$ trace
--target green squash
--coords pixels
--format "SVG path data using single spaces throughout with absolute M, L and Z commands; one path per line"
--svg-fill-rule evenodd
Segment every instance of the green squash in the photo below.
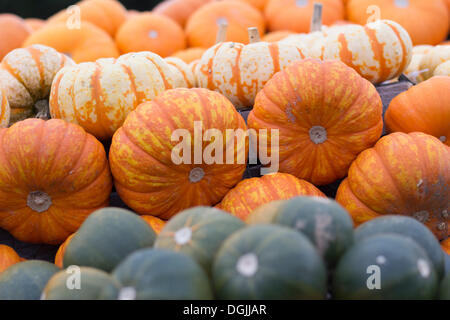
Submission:
M 47 284 L 43 292 L 42 297 L 43 300 L 98 300 L 103 289 L 111 291 L 119 292 L 120 284 L 107 273 L 103 271 L 88 267 L 80 267 L 82 268 L 67 269 L 59 272 L 53 276 Z
M 213 299 L 213 295 L 207 274 L 194 260 L 186 255 L 168 250 L 158 249 L 143 249 L 135 252 L 122 262 L 114 271 L 112 275 L 121 285 L 121 289 L 119 294 L 109 288 L 105 288 L 100 298 L 107 299 L 132 300 L 208 300 Z
M 440 300 L 450 300 L 450 273 L 448 273 L 444 278 L 442 281 L 440 286 L 439 297 Z
M 155 248 L 168 249 L 186 254 L 198 262 L 205 270 L 209 274 L 214 256 L 225 239 L 238 230 L 244 227 L 245 223 L 236 217 L 218 209 L 207 207 L 198 207 L 186 210 L 178 214 L 169 221 L 158 236 L 155 243 Z
M 38 300 L 41 298 L 41 294 L 45 286 L 51 277 L 60 270 L 58 267 L 53 264 L 44 261 L 34 260 L 30 260 L 13 265 L 0 274 L 0 300 Z
M 373 219 L 359 226 L 355 231 L 355 243 L 374 235 L 389 233 L 398 234 L 409 237 L 420 245 L 428 255 L 434 266 L 439 278 L 443 278 L 445 271 L 445 256 L 439 242 L 432 232 L 424 225 L 415 219 L 407 216 L 390 215 Z
M 213 283 L 217 298 L 227 300 L 261 300 L 324 299 L 326 295 L 326 286 L 327 278 L 325 265 L 318 252 L 307 238 L 300 233 L 285 227 L 274 225 L 256 225 L 244 228 L 230 236 L 222 245 L 215 258 L 212 271 Z
M 63 261 L 64 268 L 74 265 L 91 267 L 108 272 L 112 271 L 123 259 L 136 250 L 152 246 L 156 237 L 155 233 L 144 220 L 132 212 L 127 210 L 116 208 L 105 208 L 95 212 L 88 217 L 74 236 L 67 246 Z
M 333 277 L 333 298 L 351 300 L 357 299 L 370 300 L 396 300 L 411 299 L 415 300 L 432 299 L 436 297 L 438 286 L 438 276 L 430 259 L 423 249 L 409 237 L 395 234 L 379 234 L 359 241 L 343 255 L 338 264 Z
M 445 253 L 444 252 L 445 260 L 445 273 L 446 275 L 450 273 L 450 255 L 449 255 Z

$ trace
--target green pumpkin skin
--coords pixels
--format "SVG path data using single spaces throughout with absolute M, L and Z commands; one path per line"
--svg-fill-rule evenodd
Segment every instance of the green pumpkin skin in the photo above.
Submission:
M 135 251 L 143 248 L 152 247 L 156 238 L 156 234 L 142 218 L 130 211 L 117 208 L 104 208 L 93 213 L 87 218 L 68 245 L 63 260 L 63 267 L 67 268 L 72 265 L 90 267 L 102 270 L 106 272 L 110 272 L 125 258 L 130 254 Z
M 447 273 L 440 285 L 439 298 L 441 300 L 450 300 L 450 273 Z
M 43 292 L 42 299 L 45 300 L 98 300 L 103 289 L 118 293 L 121 285 L 107 273 L 103 271 L 88 267 L 82 267 L 75 271 L 70 269 L 63 270 L 54 275 L 47 284 Z M 79 288 L 74 288 L 70 289 L 67 285 L 68 281 L 72 285 L 78 285 L 70 278 L 77 274 L 75 273 L 79 271 Z
M 334 299 L 345 300 L 424 300 L 436 298 L 438 287 L 438 276 L 430 259 L 423 249 L 411 238 L 396 234 L 380 234 L 359 241 L 343 255 L 338 264 L 333 277 L 332 294 Z M 376 273 L 380 277 L 380 287 L 376 288 Z M 373 269 L 379 268 L 379 273 Z
M 183 253 L 191 257 L 210 275 L 213 259 L 224 240 L 232 234 L 245 226 L 244 222 L 236 217 L 218 209 L 207 207 L 198 207 L 186 210 L 178 214 L 169 221 L 158 236 L 155 243 L 155 248 L 167 249 Z
M 34 260 L 27 261 L 18 263 L 10 267 L 0 274 L 0 300 L 40 300 L 42 291 L 50 278 L 61 269 L 53 264 L 44 261 Z
M 229 300 L 267 300 L 324 299 L 326 294 L 326 286 L 327 278 L 325 264 L 317 251 L 308 239 L 300 233 L 288 228 L 276 225 L 261 225 L 247 227 L 233 234 L 223 243 L 216 256 L 213 264 L 212 275 L 215 291 L 218 299 Z

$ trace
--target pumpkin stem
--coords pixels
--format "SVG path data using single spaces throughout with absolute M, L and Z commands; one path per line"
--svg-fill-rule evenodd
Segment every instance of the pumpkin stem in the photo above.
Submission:
M 322 25 L 322 7 L 323 7 L 321 3 L 314 3 L 314 9 L 312 18 L 311 23 L 310 29 L 310 33 L 314 32 L 321 31 Z
M 324 143 L 327 139 L 327 132 L 325 128 L 321 126 L 314 126 L 310 129 L 309 133 L 311 141 L 316 144 L 320 144 Z
M 218 21 L 219 27 L 218 32 L 216 38 L 216 44 L 223 42 L 227 41 L 226 40 L 228 26 L 228 22 L 225 20 L 221 21 Z
M 196 183 L 202 180 L 205 174 L 204 170 L 202 168 L 198 167 L 196 167 L 191 170 L 189 174 L 189 179 L 191 183 Z
M 258 29 L 255 27 L 250 27 L 252 28 L 248 28 L 249 41 L 251 44 L 254 43 L 260 42 L 260 35 Z
M 33 210 L 40 213 L 47 211 L 51 206 L 52 204 L 51 198 L 47 193 L 40 191 L 33 191 L 35 192 L 30 192 L 27 198 L 27 205 Z
M 36 114 L 36 118 L 44 120 L 49 120 L 50 118 L 49 104 L 48 100 L 38 100 L 35 104 L 35 108 L 37 112 Z

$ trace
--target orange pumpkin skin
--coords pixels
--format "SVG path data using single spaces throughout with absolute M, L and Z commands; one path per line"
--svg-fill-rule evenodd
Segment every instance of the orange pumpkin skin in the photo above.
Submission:
M 51 47 L 60 52 L 68 55 L 77 63 L 93 61 L 102 58 L 119 57 L 119 52 L 112 38 L 103 30 L 88 22 L 84 21 L 81 25 L 80 29 L 74 29 L 70 28 L 64 23 L 55 23 L 47 24 L 43 27 L 35 32 L 24 42 L 23 46 L 26 47 L 35 44 L 41 44 Z
M 90 22 L 106 32 L 111 36 L 115 35 L 120 26 L 124 23 L 127 18 L 127 11 L 119 1 L 113 0 L 84 0 L 76 3 L 80 11 L 81 22 Z M 74 18 L 74 11 L 67 10 L 63 10 L 48 19 L 48 23 L 65 23 Z
M 0 244 L 0 273 L 1 273 L 11 266 L 22 261 L 24 260 L 18 255 L 14 249 L 6 245 L 4 245 Z
M 276 31 L 268 33 L 260 39 L 263 41 L 268 42 L 276 42 L 282 40 L 291 35 L 295 33 L 291 31 L 286 31 L 280 30 L 282 31 Z
M 63 268 L 63 261 L 65 252 L 68 245 L 71 240 L 75 234 L 74 232 L 73 234 L 68 237 L 60 246 L 55 256 L 54 264 L 60 268 Z
M 128 116 L 124 124 L 114 135 L 110 151 L 110 164 L 115 181 L 115 185 L 121 199 L 136 212 L 143 215 L 152 215 L 167 220 L 177 213 L 187 208 L 202 205 L 213 205 L 219 202 L 228 191 L 241 180 L 245 168 L 248 140 L 243 136 L 235 140 L 234 148 L 228 147 L 228 154 L 235 157 L 234 164 L 220 164 L 203 161 L 199 164 L 194 164 L 194 155 L 191 159 L 192 164 L 175 164 L 172 159 L 173 149 L 183 141 L 171 141 L 172 133 L 177 129 L 187 130 L 194 139 L 194 121 L 202 121 L 203 132 L 209 129 L 219 129 L 224 135 L 227 129 L 237 129 L 246 130 L 246 125 L 244 120 L 227 99 L 218 93 L 203 89 L 188 89 L 180 88 L 166 91 L 151 102 L 142 104 Z M 204 142 L 202 148 L 202 153 L 210 143 Z M 226 143 L 224 137 L 223 154 L 226 155 Z M 190 148 L 194 153 L 194 143 Z M 241 162 L 238 156 L 244 156 Z
M 166 16 L 177 22 L 180 26 L 184 27 L 187 21 L 192 14 L 198 9 L 208 3 L 215 0 L 167 0 L 161 2 L 154 8 L 152 12 Z
M 17 123 L 7 129 L 0 129 L 0 147 L 2 151 L 0 158 L 0 220 L 0 227 L 8 231 L 18 240 L 31 243 L 59 244 L 78 229 L 87 216 L 94 211 L 107 205 L 112 187 L 112 180 L 103 145 L 80 127 L 57 119 L 46 121 L 38 119 L 28 119 Z
M 12 14 L 0 14 L 0 61 L 11 51 L 22 46 L 22 44 L 26 39 L 32 32 L 32 29 L 26 24 L 24 20 L 17 16 Z
M 449 13 L 444 3 L 440 0 L 380 0 L 376 1 L 370 0 L 349 0 L 347 7 L 347 16 L 350 21 L 361 24 L 365 24 L 371 13 L 366 13 L 368 6 L 375 4 L 380 8 L 381 18 L 395 21 L 401 25 L 406 29 L 410 36 L 414 45 L 425 44 L 436 45 L 446 39 L 449 26 Z
M 272 201 L 281 200 L 286 200 L 298 196 L 313 196 L 326 197 L 323 193 L 313 185 L 303 180 L 298 179 L 290 174 L 282 173 L 275 173 L 256 178 L 247 179 L 240 182 L 236 187 L 229 191 L 220 204 L 219 208 L 232 214 L 243 220 L 252 212 L 260 206 Z
M 367 221 L 385 214 L 397 214 L 411 216 L 425 224 L 440 240 L 449 236 L 449 218 L 448 213 L 450 209 L 450 149 L 433 136 L 417 132 L 408 134 L 396 132 L 384 137 L 378 141 L 374 147 L 363 151 L 351 165 L 347 178 L 340 185 L 335 199 L 348 210 L 357 226 Z
M 239 0 L 237 1 L 245 2 L 249 4 L 259 10 L 263 12 L 269 0 Z
M 41 28 L 46 24 L 46 21 L 41 19 L 33 18 L 27 18 L 29 19 L 25 19 L 25 23 L 31 28 L 33 32 L 36 31 Z
M 198 48 L 190 48 L 176 52 L 171 56 L 178 58 L 182 60 L 186 63 L 189 64 L 194 61 L 200 59 L 206 50 L 207 49 L 196 47 Z
M 450 238 L 447 238 L 447 239 L 441 242 L 441 246 L 444 252 L 448 254 L 449 256 L 450 254 Z
M 221 1 L 207 4 L 199 9 L 191 16 L 186 25 L 185 31 L 188 39 L 188 43 L 190 47 L 201 47 L 208 48 L 212 46 L 216 43 L 216 38 L 220 25 L 225 22 L 228 24 L 226 41 L 232 41 L 247 44 L 249 43 L 248 34 L 248 28 L 253 27 L 257 27 L 260 34 L 265 34 L 265 21 L 263 15 L 256 9 L 245 3 L 237 1 Z
M 166 223 L 167 222 L 163 220 L 153 216 L 147 215 L 141 215 L 142 218 L 153 230 L 158 235 L 164 227 Z
M 265 9 L 265 14 L 269 31 L 288 30 L 298 33 L 306 33 L 310 32 L 310 27 L 312 15 L 313 13 L 314 3 L 322 3 L 323 7 L 322 16 L 322 21 L 324 25 L 330 25 L 339 20 L 344 20 L 344 7 L 341 0 L 322 0 L 318 1 L 308 0 L 269 0 Z
M 274 76 L 258 94 L 254 108 L 248 118 L 248 126 L 258 132 L 262 129 L 267 129 L 268 141 L 267 148 L 259 148 L 264 152 L 270 151 L 271 129 L 279 130 L 279 171 L 288 173 L 317 185 L 325 185 L 345 176 L 351 163 L 360 152 L 372 146 L 381 136 L 383 125 L 381 99 L 374 86 L 340 61 L 324 61 L 308 59 L 295 62 Z
M 386 126 L 389 132 L 395 132 L 399 131 L 407 133 L 414 132 L 422 132 L 436 137 L 448 146 L 450 146 L 450 97 L 449 93 L 450 87 L 450 77 L 444 76 L 436 76 L 423 82 L 396 96 L 391 102 L 385 116 L 385 120 Z

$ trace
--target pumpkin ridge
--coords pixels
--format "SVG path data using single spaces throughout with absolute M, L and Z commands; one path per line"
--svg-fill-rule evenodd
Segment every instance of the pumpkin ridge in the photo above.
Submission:
M 158 71 L 161 76 L 162 79 L 166 90 L 174 88 L 172 87 L 174 86 L 170 83 L 168 81 L 165 74 L 161 68 L 159 64 L 155 63 L 155 61 L 148 56 L 146 56 L 145 59 L 151 62 L 155 67 Z
M 41 90 L 45 88 L 45 76 L 42 64 L 40 60 L 41 56 L 43 55 L 41 51 L 37 49 L 32 46 L 30 46 L 27 50 L 31 57 L 34 61 L 39 72 L 40 77 L 40 81 L 41 97 L 45 96 L 44 95 L 43 91 Z
M 401 45 L 402 49 L 402 56 L 403 58 L 400 67 L 394 76 L 395 77 L 399 76 L 405 68 L 408 61 L 404 58 L 407 54 L 407 50 L 405 44 L 402 39 L 400 33 L 398 29 L 387 21 L 385 21 L 385 25 L 386 23 L 393 31 L 396 35 Z
M 1 68 L 5 69 L 7 72 L 19 82 L 31 98 L 34 99 L 34 97 L 29 90 L 22 79 L 19 74 L 16 74 L 16 73 L 12 67 L 6 61 L 4 61 L 1 62 Z M 16 107 L 11 107 L 11 109 L 15 108 Z M 22 105 L 20 108 L 24 108 Z
M 389 72 L 386 74 L 387 71 L 389 71 L 386 64 L 386 60 L 384 57 L 384 48 L 386 43 L 381 44 L 377 41 L 376 32 L 374 29 L 370 29 L 366 24 L 363 29 L 366 34 L 371 46 L 371 51 L 373 52 L 373 56 L 374 60 L 378 62 L 379 66 L 378 77 L 384 78 L 388 79 Z M 405 54 L 405 49 L 402 45 L 403 55 Z
M 106 123 L 110 124 L 109 118 L 100 110 L 106 108 L 104 103 L 105 99 L 103 90 L 100 82 L 101 72 L 101 67 L 99 63 L 95 61 L 95 70 L 93 74 L 91 79 L 92 91 L 92 98 L 95 102 L 95 108 L 94 108 L 97 118 L 96 124 L 103 130 L 103 134 L 107 135 L 109 128 L 106 127 Z
M 133 99 L 133 109 L 135 109 L 139 103 L 139 101 L 143 101 L 145 97 L 144 98 L 145 95 L 140 92 L 138 92 L 135 80 L 136 80 L 129 66 L 125 64 L 120 64 L 120 66 L 128 77 L 130 81 L 130 90 L 132 91 L 133 95 L 137 99 Z

